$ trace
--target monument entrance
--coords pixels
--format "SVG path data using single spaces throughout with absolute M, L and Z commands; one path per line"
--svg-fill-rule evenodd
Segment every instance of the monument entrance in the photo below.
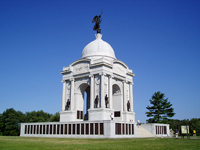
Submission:
M 90 107 L 90 86 L 86 84 L 84 84 L 83 87 L 83 92 L 80 93 L 82 93 L 83 101 L 84 101 L 83 104 L 83 120 L 88 120 L 88 110 Z

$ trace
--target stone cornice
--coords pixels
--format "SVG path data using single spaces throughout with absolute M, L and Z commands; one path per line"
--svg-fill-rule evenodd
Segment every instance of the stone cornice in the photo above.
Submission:
M 128 72 L 127 75 L 129 75 L 133 77 L 134 75 L 135 77 L 135 74 L 130 72 Z
M 64 74 L 72 72 L 70 71 L 66 70 L 64 71 L 60 71 L 61 74 Z
M 92 60 L 88 59 L 79 59 L 70 64 L 70 66 L 72 66 L 76 64 L 77 63 L 83 62 L 87 61 L 85 62 L 90 62 Z
M 99 63 L 91 64 L 90 65 L 91 68 L 94 67 L 102 65 L 103 66 L 107 66 L 111 68 L 112 68 L 112 64 L 111 64 L 104 62 L 97 62 Z

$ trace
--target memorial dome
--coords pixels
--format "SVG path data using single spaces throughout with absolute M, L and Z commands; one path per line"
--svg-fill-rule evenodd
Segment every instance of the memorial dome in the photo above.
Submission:
M 112 59 L 116 59 L 115 54 L 113 48 L 110 46 L 111 45 L 101 39 L 102 38 L 102 34 L 99 33 L 95 35 L 96 37 L 96 39 L 88 44 L 89 45 L 86 45 L 82 52 L 82 57 L 80 58 L 90 58 L 88 59 L 92 58 L 105 57 Z

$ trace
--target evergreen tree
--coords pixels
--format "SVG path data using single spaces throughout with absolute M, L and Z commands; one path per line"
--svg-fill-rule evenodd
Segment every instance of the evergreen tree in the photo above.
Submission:
M 168 98 L 165 99 L 165 94 L 160 92 L 159 90 L 157 93 L 156 91 L 150 100 L 150 104 L 154 105 L 153 106 L 149 106 L 145 107 L 150 111 L 145 113 L 147 114 L 147 117 L 152 117 L 147 120 L 148 123 L 168 123 L 169 118 L 174 116 L 175 115 L 174 110 L 171 106 L 173 105 L 169 103 L 171 102 L 168 102 Z

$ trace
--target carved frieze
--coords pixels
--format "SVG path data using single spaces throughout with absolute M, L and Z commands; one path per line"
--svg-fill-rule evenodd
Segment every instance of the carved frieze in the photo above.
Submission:
M 107 94 L 108 96 L 108 77 L 106 76 L 104 76 L 104 93 L 105 91 L 104 95 L 106 95 Z
M 67 81 L 66 84 L 66 102 L 69 98 L 70 99 L 71 84 L 70 81 Z
M 131 99 L 129 98 L 130 94 L 129 88 L 129 84 L 126 84 L 126 94 L 127 100 Z
M 100 95 L 100 77 L 101 76 L 97 75 L 95 77 L 95 98 L 97 94 L 99 97 Z
M 73 73 L 76 74 L 80 74 L 84 73 L 89 72 L 89 63 L 79 63 L 73 66 Z
M 124 76 L 126 75 L 126 68 L 120 64 L 119 63 L 115 63 L 113 66 L 113 69 L 114 73 Z

